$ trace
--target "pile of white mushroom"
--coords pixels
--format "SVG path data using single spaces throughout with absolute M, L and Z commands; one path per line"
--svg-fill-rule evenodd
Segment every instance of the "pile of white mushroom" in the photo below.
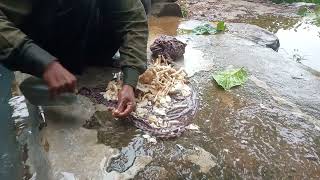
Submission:
M 167 62 L 163 56 L 159 56 L 155 61 L 151 63 L 145 73 L 140 76 L 139 81 L 137 87 L 138 93 L 136 101 L 137 101 L 137 107 L 136 111 L 131 114 L 137 118 L 146 119 L 149 121 L 150 125 L 156 128 L 167 127 L 168 123 L 165 121 L 166 117 L 166 113 L 174 106 L 178 104 L 172 99 L 175 97 L 180 97 L 185 98 L 191 96 L 191 89 L 188 85 L 187 75 L 183 69 L 175 69 L 172 65 Z M 114 80 L 109 82 L 108 86 L 104 94 L 104 98 L 110 101 L 117 101 L 117 95 L 123 83 L 119 80 Z

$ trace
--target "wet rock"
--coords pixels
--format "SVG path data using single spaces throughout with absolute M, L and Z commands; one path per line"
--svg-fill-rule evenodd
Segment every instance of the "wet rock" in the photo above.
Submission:
M 138 179 L 142 179 L 155 180 L 159 180 L 159 179 L 163 180 L 170 179 L 169 173 L 165 168 L 157 166 L 149 166 L 147 169 L 140 173 L 134 178 Z
M 76 180 L 77 179 L 75 175 L 73 173 L 65 172 L 61 172 L 59 179 L 62 180 Z
M 129 169 L 124 172 L 120 173 L 115 171 L 110 171 L 112 172 L 107 173 L 104 175 L 104 179 L 121 180 L 131 179 L 135 177 L 138 173 L 139 172 L 145 168 L 152 160 L 153 159 L 149 156 L 140 156 L 136 158 L 134 163 Z
M 262 28 L 255 25 L 253 25 L 242 23 L 227 23 L 228 34 L 232 34 L 233 35 L 250 41 L 260 45 L 266 47 L 270 48 L 276 51 L 280 48 L 280 43 L 278 37 L 272 33 Z M 206 21 L 190 20 L 188 21 L 183 22 L 179 25 L 179 29 L 188 30 L 186 31 L 191 31 L 198 26 L 203 25 L 209 23 Z
M 86 120 L 85 124 L 83 126 L 84 128 L 91 129 L 96 129 L 100 127 L 101 125 L 95 116 L 93 116 L 88 120 Z
M 184 158 L 184 159 L 200 166 L 200 171 L 203 173 L 209 173 L 210 169 L 216 166 L 216 157 L 202 148 L 200 147 L 195 147 L 194 150 L 189 150 L 186 154 Z
M 160 55 L 164 56 L 165 58 L 171 60 L 169 61 L 175 60 L 183 56 L 185 52 L 185 50 L 186 46 L 188 45 L 180 41 L 174 37 L 170 36 L 162 35 L 154 41 L 154 42 L 150 47 L 151 52 L 154 57 L 158 57 Z
M 83 126 L 84 128 L 91 129 L 97 129 L 104 126 L 107 126 L 108 121 L 110 121 L 114 119 L 110 111 L 96 111 L 89 120 L 86 120 L 85 124 Z
M 181 8 L 177 3 L 171 2 L 157 2 L 159 3 L 152 4 L 151 11 L 151 15 L 159 17 L 164 16 L 175 16 L 180 17 L 184 16 L 182 14 Z
M 112 120 L 114 121 L 109 121 L 107 126 L 100 128 L 99 127 L 97 134 L 98 142 L 114 148 L 119 148 L 127 146 L 137 134 L 136 129 L 133 125 L 125 121 L 120 121 Z
M 257 26 L 248 24 L 240 23 L 229 23 L 228 26 L 229 33 L 230 33 L 237 36 L 254 42 L 258 44 L 272 49 L 276 51 L 278 51 L 280 44 L 278 37 L 272 33 L 264 29 Z
M 101 179 L 102 168 L 100 170 L 100 164 L 103 159 L 108 156 L 112 154 L 109 148 L 102 144 L 97 144 L 97 134 L 95 131 L 82 128 L 72 130 L 70 129 L 53 129 L 51 124 L 50 128 L 46 128 L 44 134 L 50 144 L 50 149 L 46 154 L 51 165 L 51 169 L 53 175 L 52 179 L 61 179 L 70 177 L 74 177 L 76 179 Z
M 120 173 L 124 173 L 126 172 L 134 166 L 138 158 L 144 157 L 148 155 L 144 152 L 144 140 L 141 138 L 135 138 L 127 146 L 122 148 L 120 152 L 115 156 L 109 159 L 107 163 L 105 168 L 106 172 L 110 173 L 115 172 Z
M 308 154 L 304 156 L 306 159 L 313 161 L 318 161 L 318 157 L 315 156 L 310 154 Z

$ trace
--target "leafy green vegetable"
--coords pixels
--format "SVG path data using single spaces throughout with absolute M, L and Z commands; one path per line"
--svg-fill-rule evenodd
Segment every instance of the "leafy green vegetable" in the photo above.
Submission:
M 219 72 L 216 74 L 215 74 L 212 76 L 213 78 L 218 84 L 219 85 L 226 90 L 228 90 L 236 86 L 242 85 L 247 81 L 248 77 L 248 75 L 245 69 L 243 68 L 239 68 L 241 69 L 226 70 L 228 71 Z
M 210 35 L 215 34 L 217 33 L 217 29 L 212 26 L 213 25 L 208 24 L 204 24 L 204 25 L 197 26 L 197 27 L 193 29 L 193 33 L 197 35 Z
M 226 26 L 224 21 L 219 21 L 217 25 L 217 30 L 220 31 L 225 31 L 226 30 Z

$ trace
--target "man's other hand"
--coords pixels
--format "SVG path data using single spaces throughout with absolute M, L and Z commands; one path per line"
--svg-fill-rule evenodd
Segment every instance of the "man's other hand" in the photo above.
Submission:
M 131 86 L 127 85 L 124 85 L 121 91 L 119 92 L 118 97 L 118 104 L 117 108 L 113 111 L 113 116 L 119 118 L 124 118 L 128 116 L 129 116 L 130 113 L 135 110 L 136 106 L 134 91 L 134 90 Z
M 47 84 L 49 88 L 51 96 L 54 97 L 62 93 L 69 92 L 75 92 L 76 84 L 76 77 L 63 67 L 59 62 L 55 61 L 51 63 L 50 63 L 45 70 L 43 77 L 44 80 Z

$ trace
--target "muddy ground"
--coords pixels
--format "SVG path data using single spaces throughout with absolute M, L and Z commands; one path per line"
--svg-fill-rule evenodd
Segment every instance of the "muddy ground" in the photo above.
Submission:
M 233 1 L 225 0 L 180 0 L 179 3 L 181 5 L 183 13 L 187 18 L 201 20 L 218 21 L 220 20 L 236 22 L 244 18 L 250 18 L 264 15 L 274 15 L 295 17 L 299 6 L 295 5 L 285 4 L 276 4 L 268 0 L 231 0 Z

